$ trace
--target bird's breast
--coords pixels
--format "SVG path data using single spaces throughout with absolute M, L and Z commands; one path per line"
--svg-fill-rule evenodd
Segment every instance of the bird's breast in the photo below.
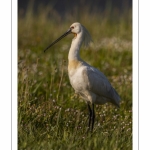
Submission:
M 73 70 L 76 70 L 81 64 L 81 62 L 77 60 L 69 60 L 68 69 L 69 72 Z
M 71 61 L 73 62 L 69 62 L 68 69 L 68 73 L 70 81 L 71 84 L 74 89 L 78 94 L 79 91 L 83 91 L 85 90 L 87 85 L 86 84 L 84 81 L 83 71 L 84 65 L 83 67 L 82 62 Z
M 82 70 L 83 66 L 82 61 L 76 60 L 69 60 L 68 69 L 68 73 L 70 80 L 71 83 L 71 80 L 77 80 L 81 78 L 82 78 Z

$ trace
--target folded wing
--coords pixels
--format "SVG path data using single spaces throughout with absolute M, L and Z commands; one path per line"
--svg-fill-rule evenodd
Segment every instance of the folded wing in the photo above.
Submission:
M 95 68 L 90 66 L 86 66 L 86 67 L 83 71 L 84 79 L 87 84 L 87 86 L 88 90 L 89 90 L 94 93 L 100 96 L 100 97 L 104 97 L 110 100 L 110 102 L 111 102 L 119 107 L 120 99 L 119 95 L 118 94 L 114 88 L 112 86 L 108 80 L 103 73 L 99 71 L 99 70 Z

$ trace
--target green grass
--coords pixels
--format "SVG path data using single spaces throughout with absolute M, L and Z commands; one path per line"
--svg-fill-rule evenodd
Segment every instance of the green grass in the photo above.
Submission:
M 34 150 L 85 150 L 128 150 L 132 149 L 132 23 L 131 12 L 118 16 L 113 19 L 111 15 L 89 14 L 87 10 L 80 16 L 76 14 L 73 17 L 69 16 L 63 21 L 59 17 L 55 11 L 50 9 L 45 8 L 44 12 L 41 11 L 37 16 L 33 16 L 31 10 L 28 11 L 24 18 L 19 17 L 18 22 L 18 149 Z M 45 53 L 42 52 L 49 44 L 67 30 L 70 25 L 76 21 L 80 22 L 87 28 L 91 35 L 94 43 L 88 49 L 81 48 L 81 57 L 91 65 L 101 70 L 106 75 L 121 97 L 121 107 L 118 109 L 110 103 L 101 106 L 96 104 L 95 110 L 96 114 L 96 118 L 94 130 L 92 134 L 86 134 L 88 122 L 88 110 L 84 101 L 75 94 L 69 82 L 67 71 L 68 56 L 68 52 L 71 42 L 73 36 L 69 35 L 50 49 Z

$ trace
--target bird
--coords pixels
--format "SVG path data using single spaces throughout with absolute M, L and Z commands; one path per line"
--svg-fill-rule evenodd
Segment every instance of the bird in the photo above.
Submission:
M 70 82 L 70 83 L 75 91 L 75 93 L 79 94 L 80 95 L 82 99 L 84 99 L 87 104 L 89 113 L 88 130 L 93 131 L 95 119 L 95 115 L 94 104 L 98 104 L 102 105 L 108 102 L 112 103 L 113 104 L 118 107 L 120 107 L 120 97 L 109 81 L 103 73 L 99 70 L 94 67 L 93 67 L 80 58 L 80 49 L 82 45 L 87 46 L 92 42 L 92 39 L 88 31 L 81 23 L 77 22 L 74 22 L 65 33 L 56 40 L 49 45 L 44 51 L 45 52 L 51 47 L 63 38 L 70 34 L 74 34 L 74 39 L 73 37 L 72 41 L 68 56 L 68 74 Z

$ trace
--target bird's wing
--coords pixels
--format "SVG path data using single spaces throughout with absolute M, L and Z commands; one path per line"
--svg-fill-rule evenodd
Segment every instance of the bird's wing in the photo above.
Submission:
M 119 95 L 118 94 L 115 90 L 111 85 L 107 78 L 106 78 L 104 74 L 97 69 L 93 67 L 89 66 L 87 66 L 83 71 L 84 79 L 87 84 L 87 88 L 94 93 L 100 96 L 102 96 L 112 100 L 116 102 L 117 103 L 119 103 L 120 99 Z

